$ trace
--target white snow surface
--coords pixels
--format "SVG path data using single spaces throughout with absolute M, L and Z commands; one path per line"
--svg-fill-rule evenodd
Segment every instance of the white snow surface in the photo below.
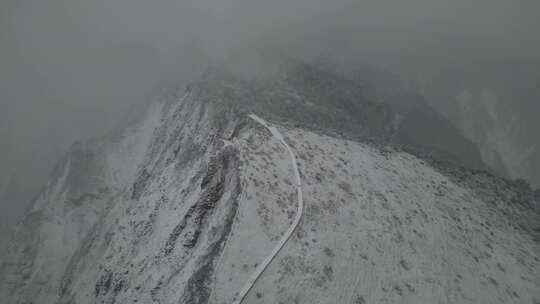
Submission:
M 505 201 L 487 202 L 478 198 L 474 191 L 457 184 L 422 161 L 407 153 L 392 153 L 385 155 L 369 146 L 318 135 L 300 130 L 281 131 L 299 156 L 306 208 L 305 215 L 295 235 L 256 284 L 244 303 L 533 303 L 540 295 L 538 288 L 540 282 L 538 242 L 512 228 L 514 222 L 505 215 L 513 207 L 505 206 Z M 283 152 L 275 153 L 279 148 L 255 143 L 247 154 L 246 183 L 250 185 L 245 190 L 248 202 L 242 203 L 233 235 L 224 253 L 216 279 L 214 296 L 211 303 L 230 303 L 231 291 L 238 290 L 237 276 L 247 277 L 252 269 L 271 247 L 271 241 L 279 236 L 279 230 L 291 217 L 292 192 L 278 193 L 274 188 L 281 180 L 290 185 L 286 168 L 274 169 L 272 164 L 284 162 Z M 285 209 L 274 202 L 289 202 Z M 279 215 L 284 212 L 290 216 L 284 219 Z
M 221 113 L 210 104 L 199 103 L 190 93 L 155 107 L 139 125 L 127 129 L 122 136 L 84 144 L 69 155 L 18 229 L 11 251 L 0 269 L 0 303 L 201 303 L 231 304 L 244 284 L 292 224 L 297 210 L 297 181 L 284 140 L 295 154 L 303 190 L 304 214 L 296 230 L 256 282 L 242 303 L 491 303 L 540 303 L 540 256 L 538 211 L 520 200 L 519 193 L 511 183 L 483 173 L 465 171 L 460 175 L 452 175 L 410 154 L 314 133 L 303 129 L 274 125 L 283 138 L 278 139 L 243 115 L 231 112 Z

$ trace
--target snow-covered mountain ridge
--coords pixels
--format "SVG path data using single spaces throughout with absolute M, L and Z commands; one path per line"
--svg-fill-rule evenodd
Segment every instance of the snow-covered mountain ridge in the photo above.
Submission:
M 253 287 L 243 303 L 531 303 L 540 302 L 540 229 L 538 197 L 530 188 L 485 173 L 423 159 L 394 147 L 407 142 L 396 110 L 369 100 L 353 83 L 306 66 L 271 81 L 250 82 L 214 70 L 186 91 L 168 90 L 150 108 L 144 118 L 117 135 L 74 146 L 15 233 L 15 241 L 0 271 L 0 298 L 7 303 L 231 303 L 252 272 L 266 256 L 292 222 L 297 206 L 293 171 L 287 151 L 268 131 L 247 117 L 252 112 L 272 122 L 295 152 L 301 175 L 305 209 L 298 228 Z M 468 155 L 447 151 L 451 156 L 441 160 L 471 159 Z

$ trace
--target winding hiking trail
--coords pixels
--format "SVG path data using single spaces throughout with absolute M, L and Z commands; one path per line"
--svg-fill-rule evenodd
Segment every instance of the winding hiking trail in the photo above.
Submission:
M 254 285 L 257 280 L 287 242 L 298 225 L 300 221 L 303 211 L 303 201 L 300 176 L 295 155 L 290 147 L 286 142 L 283 135 L 273 126 L 272 126 L 263 119 L 254 114 L 250 114 L 249 117 L 269 130 L 273 136 L 281 142 L 286 148 L 290 156 L 293 167 L 295 178 L 295 186 L 297 190 L 298 204 L 298 209 L 292 224 L 281 238 L 279 242 L 265 259 L 256 269 L 245 284 L 233 302 L 233 304 L 241 304 L 244 299 Z

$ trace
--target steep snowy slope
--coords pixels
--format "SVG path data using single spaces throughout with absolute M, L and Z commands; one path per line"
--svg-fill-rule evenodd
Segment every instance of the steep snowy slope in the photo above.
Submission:
M 154 127 L 159 118 L 160 108 L 156 106 L 150 110 L 142 121 L 118 134 L 88 142 L 75 144 L 65 158 L 56 168 L 53 177 L 16 229 L 13 242 L 8 256 L 3 259 L 0 290 L 5 303 L 29 302 L 38 300 L 43 303 L 52 303 L 56 300 L 62 275 L 70 258 L 79 247 L 88 233 L 105 214 L 113 198 L 119 194 L 141 161 Z
M 297 158 L 305 207 L 302 218 L 296 230 L 247 295 L 243 303 L 537 303 L 540 299 L 540 221 L 538 199 L 529 188 L 477 171 L 440 164 L 388 146 L 397 135 L 393 110 L 365 98 L 352 83 L 306 67 L 271 82 L 249 83 L 214 71 L 185 92 L 169 90 L 142 121 L 126 130 L 122 135 L 76 146 L 57 171 L 56 176 L 18 228 L 16 241 L 0 273 L 0 298 L 6 303 L 231 303 L 254 270 L 265 259 L 294 220 L 298 204 L 294 173 L 289 153 L 277 138 L 247 116 L 253 112 L 274 124 Z

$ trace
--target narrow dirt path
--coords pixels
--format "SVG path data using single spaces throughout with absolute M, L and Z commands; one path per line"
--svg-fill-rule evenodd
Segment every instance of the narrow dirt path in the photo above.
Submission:
M 300 175 L 298 170 L 298 166 L 295 155 L 290 147 L 286 142 L 283 135 L 273 126 L 272 126 L 263 119 L 254 114 L 250 114 L 249 117 L 269 130 L 273 136 L 281 142 L 286 148 L 290 156 L 293 167 L 295 178 L 295 186 L 297 190 L 298 204 L 298 209 L 292 224 L 282 237 L 277 245 L 272 250 L 262 263 L 260 263 L 243 287 L 233 302 L 233 304 L 241 304 L 244 299 L 254 285 L 257 280 L 262 274 L 290 238 L 300 221 L 303 211 L 303 199 L 301 185 Z

